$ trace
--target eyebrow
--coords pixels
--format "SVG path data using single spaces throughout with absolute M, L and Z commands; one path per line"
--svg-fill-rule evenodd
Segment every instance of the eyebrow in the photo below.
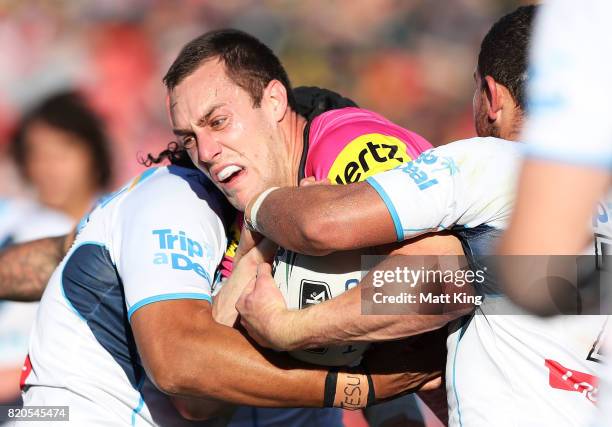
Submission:
M 206 113 L 201 116 L 196 122 L 197 126 L 203 126 L 209 119 L 212 114 L 219 108 L 227 104 L 225 103 L 217 103 L 219 104 L 214 104 L 208 109 Z M 172 131 L 174 135 L 181 136 L 189 135 L 193 134 L 193 131 L 189 129 L 173 129 Z

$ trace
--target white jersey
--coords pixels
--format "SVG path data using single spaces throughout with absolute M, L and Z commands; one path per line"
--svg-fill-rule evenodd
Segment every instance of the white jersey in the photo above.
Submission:
M 529 114 L 523 138 L 529 156 L 562 161 L 570 163 L 612 168 L 612 79 L 612 58 L 608 53 L 612 47 L 612 34 L 609 23 L 612 13 L 612 3 L 608 0 L 587 0 L 578 4 L 569 0 L 556 0 L 544 5 L 537 19 L 531 56 L 530 83 L 528 87 Z
M 171 166 L 147 171 L 117 192 L 100 203 L 81 226 L 76 241 L 53 275 L 41 301 L 24 370 L 24 405 L 69 405 L 70 420 L 82 426 L 179 426 L 192 424 L 182 419 L 167 397 L 158 390 L 146 376 L 136 348 L 130 325 L 131 316 L 143 306 L 160 301 L 178 299 L 197 299 L 211 301 L 211 286 L 215 270 L 226 247 L 225 231 L 220 216 L 220 201 L 203 175 L 197 171 Z M 210 422 L 197 425 L 214 425 Z
M 73 226 L 73 219 L 64 214 L 50 209 L 33 202 L 14 199 L 10 200 L 0 200 L 0 248 L 12 244 L 45 237 L 50 237 L 68 233 Z M 0 301 L 0 368 L 18 367 L 22 365 L 27 353 L 30 330 L 34 321 L 38 304 L 33 302 L 28 303 Z
M 491 315 L 504 306 L 507 314 L 520 312 L 501 295 L 493 280 L 477 291 L 485 296 L 485 302 L 477 308 L 474 315 L 453 323 L 447 342 L 448 352 L 446 379 L 449 408 L 449 425 L 456 426 L 567 426 L 584 425 L 595 409 L 593 388 L 600 366 L 592 351 L 606 322 L 606 316 L 567 316 L 545 319 L 527 315 Z M 413 162 L 369 178 L 368 182 L 376 189 L 386 203 L 394 221 L 399 241 L 427 232 L 452 229 L 461 240 L 467 257 L 473 264 L 478 262 L 478 255 L 494 254 L 494 243 L 509 220 L 514 201 L 523 144 L 492 138 L 475 138 L 456 142 L 427 151 Z M 574 391 L 571 376 L 589 384 Z
M 527 146 L 527 155 L 531 157 L 611 170 L 612 165 L 612 58 L 608 53 L 612 47 L 612 33 L 609 22 L 612 15 L 612 2 L 605 0 L 589 0 L 580 4 L 567 0 L 557 0 L 544 5 L 537 19 L 531 58 L 532 77 L 528 90 L 530 113 L 524 136 Z M 601 255 L 612 255 L 612 193 L 600 204 L 595 221 L 595 232 L 594 247 L 599 260 Z M 595 418 L 595 425 L 612 426 L 612 368 L 608 362 L 607 370 L 601 377 L 601 397 L 598 404 L 600 411 Z M 609 355 L 612 350 L 612 336 L 603 344 Z

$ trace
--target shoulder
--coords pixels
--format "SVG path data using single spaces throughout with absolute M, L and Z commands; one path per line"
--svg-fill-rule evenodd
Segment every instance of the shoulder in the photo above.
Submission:
M 198 170 L 172 166 L 150 169 L 134 179 L 124 187 L 125 199 L 123 203 L 124 207 L 135 207 L 139 209 L 153 209 L 186 210 L 193 209 L 197 211 L 212 210 L 220 215 L 223 207 L 223 202 L 222 198 L 211 182 Z
M 306 175 L 321 179 L 326 177 L 335 182 L 344 183 L 359 181 L 377 172 L 390 169 L 402 163 L 413 159 L 431 146 L 424 138 L 393 123 L 372 111 L 356 108 L 344 108 L 327 112 L 315 118 L 311 124 L 309 136 L 309 150 L 306 163 Z
M 523 144 L 498 138 L 490 137 L 476 137 L 452 142 L 427 151 L 425 155 L 450 156 L 456 160 L 473 161 L 481 161 L 485 159 L 494 159 L 502 162 L 507 161 L 511 161 L 516 158 L 520 157 Z
M 395 137 L 407 145 L 413 146 L 419 152 L 432 147 L 423 137 L 396 124 L 376 113 L 362 108 L 348 107 L 326 112 L 318 116 L 312 121 L 310 131 L 310 142 L 313 147 L 322 143 L 329 143 L 328 138 L 341 143 L 348 143 L 360 136 L 373 135 L 377 134 Z

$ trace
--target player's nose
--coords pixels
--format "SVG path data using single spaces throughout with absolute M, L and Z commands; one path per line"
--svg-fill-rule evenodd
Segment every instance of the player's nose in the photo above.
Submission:
M 198 137 L 198 154 L 199 160 L 205 163 L 209 163 L 216 159 L 220 155 L 222 151 L 222 146 L 219 142 L 212 138 L 206 138 L 204 135 L 202 138 Z

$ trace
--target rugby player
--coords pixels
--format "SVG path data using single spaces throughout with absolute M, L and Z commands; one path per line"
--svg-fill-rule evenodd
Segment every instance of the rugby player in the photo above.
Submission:
M 25 406 L 54 404 L 70 406 L 70 420 L 85 425 L 122 425 L 146 422 L 155 425 L 182 425 L 179 413 L 190 419 L 206 419 L 228 408 L 215 400 L 258 406 L 298 407 L 303 406 L 320 407 L 334 399 L 329 391 L 324 395 L 327 371 L 310 367 L 271 353 L 261 353 L 238 331 L 214 322 L 211 315 L 211 279 L 226 247 L 222 201 L 200 171 L 171 166 L 147 171 L 101 203 L 84 222 L 71 249 L 53 276 L 42 298 L 22 378 Z M 408 385 L 397 375 L 372 375 L 372 385 L 379 394 L 400 392 Z M 233 277 L 245 281 L 238 265 Z M 347 373 L 339 372 L 337 384 L 342 384 Z M 173 395 L 174 408 L 165 394 Z
M 345 186 L 315 186 L 277 189 L 254 198 L 247 207 L 246 218 L 257 230 L 286 248 L 305 253 L 320 254 L 399 241 L 433 231 L 452 230 L 460 239 L 474 269 L 485 270 L 487 265 L 481 255 L 493 254 L 495 240 L 507 223 L 513 203 L 521 147 L 514 142 L 518 137 L 523 119 L 527 48 L 535 7 L 524 7 L 504 17 L 493 26 L 482 43 L 475 77 L 474 118 L 479 138 L 457 142 L 430 150 L 413 162 L 369 178 L 366 183 Z M 554 320 L 544 320 L 525 315 L 503 316 L 518 313 L 501 294 L 494 277 L 489 276 L 484 286 L 477 289 L 487 302 L 477 308 L 474 314 L 452 325 L 448 339 L 447 383 L 450 425 L 583 425 L 592 414 L 596 397 L 600 339 L 607 320 L 602 316 L 561 317 Z M 333 300 L 299 311 L 288 311 L 270 273 L 259 275 L 255 284 L 247 289 L 237 306 L 244 326 L 260 344 L 278 349 L 289 350 L 342 343 L 397 338 L 416 333 L 426 320 L 408 322 L 405 318 L 361 316 L 360 289 L 356 288 Z M 363 284 L 371 286 L 373 278 L 367 275 Z
M 194 164 L 202 170 L 238 210 L 242 210 L 252 197 L 270 186 L 295 186 L 304 177 L 328 177 L 340 185 L 362 180 L 378 172 L 392 168 L 416 157 L 431 145 L 421 137 L 394 124 L 373 112 L 353 107 L 334 109 L 312 118 L 299 114 L 288 79 L 284 76 L 274 80 L 257 80 L 261 61 L 267 67 L 278 61 L 270 50 L 255 39 L 241 32 L 224 30 L 208 33 L 186 45 L 164 78 L 169 94 L 170 116 L 180 149 L 186 151 Z M 405 249 L 411 251 L 461 251 L 460 245 L 454 238 L 447 245 L 444 236 L 423 240 L 421 247 Z M 439 328 L 459 314 L 431 316 L 432 322 L 423 332 Z M 224 300 L 233 311 L 232 297 Z
M 200 207 L 190 214 L 184 212 L 202 201 L 186 192 L 189 186 L 214 205 L 202 183 L 196 186 L 194 174 L 169 169 L 146 174 L 100 205 L 80 233 L 75 244 L 55 276 L 44 297 L 41 312 L 28 363 L 33 365 L 24 375 L 27 404 L 43 400 L 55 391 L 59 400 L 72 399 L 77 407 L 76 418 L 94 422 L 110 411 L 120 419 L 141 419 L 162 423 L 174 414 L 168 404 L 153 387 L 153 382 L 163 391 L 175 394 L 202 396 L 264 406 L 320 406 L 317 396 L 323 394 L 304 387 L 319 386 L 309 370 L 311 381 L 304 381 L 305 371 L 294 370 L 294 377 L 284 374 L 284 382 L 271 375 L 260 375 L 257 381 L 238 381 L 237 375 L 251 374 L 272 368 L 258 352 L 253 360 L 246 362 L 250 353 L 242 347 L 249 345 L 236 332 L 212 323 L 206 279 L 211 277 L 219 235 L 219 221 Z M 403 139 L 390 145 L 386 158 L 400 163 L 408 158 L 396 157 L 390 153 L 410 151 L 418 154 L 414 147 L 428 147 L 425 141 L 369 112 L 352 111 L 357 123 L 371 123 L 372 129 L 384 128 Z M 57 321 L 66 328 L 55 326 L 52 330 L 64 330 L 67 336 L 84 338 L 92 356 L 67 367 L 57 363 L 61 349 L 45 330 Z M 80 372 L 90 371 L 92 362 L 105 367 L 104 372 L 117 374 L 112 382 L 81 378 L 83 384 L 66 383 L 77 366 Z M 226 353 L 237 355 L 236 365 L 219 370 L 214 361 Z M 201 405 L 193 414 L 183 400 L 178 406 L 187 416 L 208 416 L 213 408 Z M 379 396 L 391 390 L 383 385 L 392 382 L 390 375 L 380 379 L 374 376 Z M 147 195 L 153 186 L 167 189 L 169 201 Z M 103 274 L 96 281 L 81 274 L 90 270 L 91 263 Z M 206 266 L 199 260 L 202 256 L 195 243 L 208 248 Z M 203 369 L 199 382 L 192 378 L 189 385 L 185 382 L 197 368 Z M 170 270 L 163 276 L 158 268 L 146 268 L 152 256 L 154 264 Z M 45 365 L 67 374 L 60 379 L 52 375 Z M 245 35 L 236 32 L 215 33 L 228 34 L 244 41 Z M 261 50 L 261 45 L 246 37 L 252 49 Z M 195 292 L 194 278 L 202 281 L 200 292 Z M 151 228 L 157 220 L 168 224 L 158 229 Z M 184 352 L 176 343 L 177 338 L 190 349 Z M 383 157 L 373 147 L 370 155 L 376 159 Z M 209 332 L 194 331 L 193 322 Z M 243 91 L 240 102 L 248 100 L 250 95 Z M 202 347 L 190 341 L 194 333 Z M 231 378 L 237 383 L 233 387 L 225 383 Z M 116 230 L 107 229 L 109 223 L 117 224 Z M 213 343 L 223 342 L 223 352 Z M 146 245 L 149 250 L 133 247 L 139 244 Z M 269 79 L 268 83 L 278 86 L 278 80 Z M 158 283 L 143 288 L 139 283 Z M 154 332 L 158 337 L 155 342 L 149 338 Z M 284 383 L 292 392 L 281 391 Z M 236 91 L 243 90 L 226 80 Z M 148 375 L 143 374 L 142 366 L 148 367 Z M 44 242 L 52 247 L 58 240 Z M 173 333 L 158 335 L 160 329 Z M 199 366 L 197 362 L 206 360 L 206 366 Z M 106 401 L 92 397 L 108 396 Z M 185 217 L 200 217 L 199 222 Z M 136 215 L 136 207 L 145 213 Z M 128 267 L 144 264 L 140 269 Z M 148 405 L 159 400 L 162 404 Z M 251 393 L 241 391 L 250 387 Z M 277 369 L 278 376 L 285 371 Z M 68 315 L 61 319 L 60 312 Z
M 96 198 L 108 187 L 111 177 L 110 151 L 101 121 L 78 94 L 70 91 L 62 91 L 45 98 L 23 114 L 16 126 L 11 138 L 10 152 L 21 176 L 31 187 L 36 197 L 31 199 L 0 199 L 0 248 L 16 243 L 48 236 L 55 236 L 67 233 L 91 207 Z M 37 304 L 12 303 L 0 301 L 0 405 L 21 404 L 19 381 L 24 358 L 27 353 L 29 334 L 36 315 Z

